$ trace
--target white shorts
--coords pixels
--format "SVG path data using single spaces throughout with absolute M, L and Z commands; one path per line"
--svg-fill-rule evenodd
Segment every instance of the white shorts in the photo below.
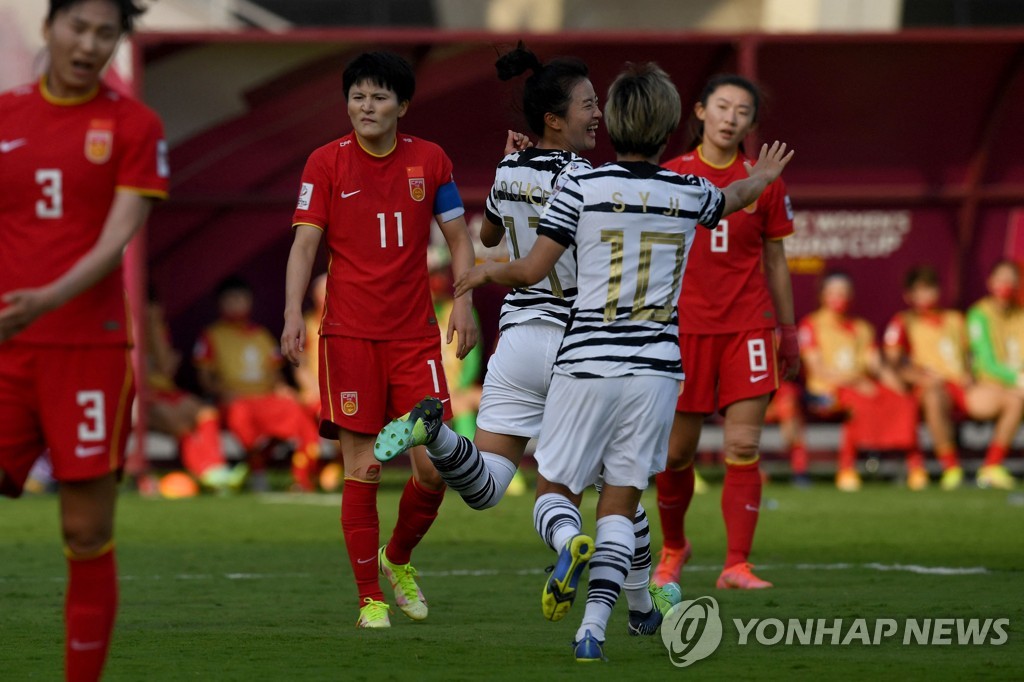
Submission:
M 561 343 L 564 331 L 563 327 L 549 322 L 536 321 L 512 326 L 501 333 L 496 350 L 489 359 L 476 423 L 478 428 L 497 434 L 535 438 L 539 435 L 554 361 Z
M 665 469 L 668 445 L 679 389 L 679 381 L 673 378 L 649 375 L 584 379 L 555 374 L 551 383 L 539 441 L 535 456 L 540 474 L 549 481 L 565 485 L 577 494 L 603 477 L 604 484 L 645 489 L 651 476 Z

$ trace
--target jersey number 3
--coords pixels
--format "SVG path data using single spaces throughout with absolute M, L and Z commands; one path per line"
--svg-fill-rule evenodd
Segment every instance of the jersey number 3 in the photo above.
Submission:
M 37 217 L 41 219 L 60 219 L 63 214 L 63 202 L 62 171 L 58 169 L 36 169 L 35 180 L 40 187 L 43 198 L 36 201 L 35 207 Z

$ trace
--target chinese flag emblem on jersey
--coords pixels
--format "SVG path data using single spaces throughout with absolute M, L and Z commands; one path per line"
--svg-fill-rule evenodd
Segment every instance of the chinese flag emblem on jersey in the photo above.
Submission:
M 90 123 L 85 139 L 84 152 L 87 159 L 94 164 L 103 164 L 110 159 L 112 153 L 114 121 L 106 119 L 93 119 Z
M 419 203 L 424 200 L 426 195 L 425 186 L 425 179 L 422 167 L 407 167 L 407 173 L 409 184 L 411 198 Z
M 344 392 L 340 393 L 342 413 L 347 416 L 351 416 L 357 413 L 358 409 L 358 392 Z

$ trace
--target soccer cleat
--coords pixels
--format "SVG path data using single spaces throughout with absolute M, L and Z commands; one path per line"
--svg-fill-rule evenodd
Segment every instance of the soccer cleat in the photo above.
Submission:
M 855 469 L 840 469 L 836 475 L 835 484 L 837 489 L 843 492 L 858 492 L 861 488 L 862 482 L 860 476 Z
M 976 477 L 976 482 L 979 488 L 988 488 L 1004 490 L 1012 490 L 1015 486 L 1015 479 L 1003 465 L 984 465 L 978 471 Z
M 720 575 L 716 583 L 716 589 L 763 589 L 773 587 L 772 583 L 759 578 L 752 573 L 753 566 L 749 563 L 739 563 L 725 569 Z
M 574 653 L 576 661 L 581 663 L 588 662 L 602 662 L 608 660 L 604 657 L 603 650 L 604 642 L 597 640 L 588 628 L 586 631 L 583 638 L 573 643 L 574 649 Z
M 653 582 L 657 585 L 663 587 L 670 583 L 674 583 L 678 581 L 683 567 L 689 560 L 692 554 L 691 543 L 687 540 L 682 548 L 663 547 L 659 554 L 659 561 L 653 575 Z
M 391 627 L 389 616 L 389 606 L 384 602 L 375 600 L 369 597 L 363 600 L 365 605 L 360 608 L 360 613 L 359 618 L 356 624 L 356 628 L 378 629 Z
M 907 487 L 912 491 L 918 491 L 925 490 L 929 484 L 929 476 L 927 470 L 923 467 L 913 467 L 908 469 L 907 478 Z
M 517 497 L 524 495 L 527 491 L 528 493 L 529 486 L 526 478 L 521 471 L 517 470 L 510 482 L 508 487 L 505 492 L 506 496 Z
M 628 633 L 632 636 L 645 636 L 654 635 L 662 623 L 664 617 L 672 607 L 680 602 L 682 598 L 681 591 L 677 583 L 671 582 L 661 588 L 652 582 L 648 585 L 654 607 L 648 613 L 630 610 L 628 614 Z
M 593 539 L 586 535 L 580 534 L 570 539 L 562 549 L 542 592 L 542 611 L 546 620 L 555 621 L 562 619 L 571 607 L 576 595 L 579 578 L 593 554 L 595 548 Z
M 393 589 L 398 607 L 412 620 L 421 621 L 427 619 L 428 611 L 426 601 L 415 579 L 417 572 L 415 568 L 409 563 L 402 565 L 392 563 L 386 558 L 385 551 L 386 546 L 382 546 L 378 553 L 380 571 L 388 580 Z
M 694 467 L 694 494 L 698 495 L 702 495 L 708 492 L 709 485 Z
M 958 466 L 953 466 L 946 469 L 943 473 L 940 482 L 941 489 L 946 491 L 958 489 L 962 483 L 964 473 L 962 467 Z
M 436 438 L 443 421 L 443 405 L 439 399 L 432 397 L 426 397 L 415 405 L 411 411 L 392 421 L 379 432 L 374 445 L 374 455 L 377 460 L 383 462 L 389 461 L 409 448 L 430 443 Z

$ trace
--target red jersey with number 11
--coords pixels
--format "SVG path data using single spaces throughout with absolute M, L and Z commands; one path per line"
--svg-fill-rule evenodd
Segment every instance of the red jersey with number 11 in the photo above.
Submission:
M 688 259 L 679 302 L 679 333 L 698 334 L 730 333 L 777 326 L 776 315 L 764 275 L 763 260 L 763 244 L 765 239 L 780 239 L 793 234 L 792 212 L 784 183 L 780 177 L 768 186 L 756 202 L 723 218 L 713 231 L 698 230 Z M 664 163 L 663 167 L 681 174 L 690 174 L 708 179 L 720 189 L 735 181 L 749 177 L 739 154 L 730 164 L 720 167 L 709 164 L 698 149 Z
M 324 231 L 329 258 L 326 306 L 320 334 L 379 340 L 421 338 L 439 334 L 430 294 L 426 257 L 434 215 L 444 222 L 461 216 L 464 211 L 452 178 L 452 163 L 438 145 L 399 132 L 394 150 L 383 156 L 375 156 L 362 148 L 353 132 L 313 151 L 303 171 L 298 202 L 292 226 L 309 225 Z
M 0 94 L 0 293 L 45 285 L 63 275 L 95 245 L 101 233 L 118 189 L 159 198 L 166 197 L 168 172 L 162 126 L 156 114 L 142 104 L 101 84 L 94 93 L 77 99 L 58 99 L 48 93 L 41 82 Z M 125 290 L 120 266 L 97 283 L 61 307 L 40 317 L 14 338 L 18 342 L 63 345 L 119 345 L 127 342 Z

